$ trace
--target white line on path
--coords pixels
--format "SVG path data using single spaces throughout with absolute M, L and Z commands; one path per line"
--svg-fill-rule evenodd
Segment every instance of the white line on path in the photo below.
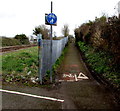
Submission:
M 78 81 L 77 76 L 75 73 L 75 81 Z
M 64 100 L 54 98 L 41 96 L 35 95 L 24 93 L 13 91 L 11 91 L 0 89 L 1 92 L 3 92 L 15 94 L 27 96 L 38 98 L 49 100 L 61 102 L 64 102 Z

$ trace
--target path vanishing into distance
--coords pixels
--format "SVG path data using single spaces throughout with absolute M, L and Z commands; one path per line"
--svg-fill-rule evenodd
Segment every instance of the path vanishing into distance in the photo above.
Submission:
M 115 109 L 113 110 L 118 109 L 120 108 L 115 101 L 114 97 L 111 92 L 93 78 L 82 59 L 82 58 L 78 49 L 76 48 L 74 43 L 69 43 L 68 47 L 68 51 L 66 52 L 65 57 L 60 67 L 57 72 L 57 76 L 56 81 L 58 82 L 51 87 L 30 87 L 22 85 L 17 85 L 11 84 L 3 85 L 3 89 L 6 91 L 2 91 L 2 103 L 3 109 Z M 8 92 L 10 91 L 14 91 L 12 93 Z M 19 95 L 18 92 L 22 92 Z M 60 100 L 64 100 L 62 101 L 58 101 Z M 55 100 L 58 99 L 60 99 L 59 100 Z M 30 94 L 32 95 L 27 95 Z
M 78 49 L 76 48 L 74 43 L 70 43 L 68 47 L 68 51 L 66 55 L 65 56 L 63 64 L 62 64 L 60 69 L 59 78 L 64 79 L 62 80 L 66 80 L 65 81 L 61 83 L 60 93 L 62 94 L 65 101 L 62 107 L 64 109 L 115 109 L 119 107 L 115 104 L 114 98 L 111 93 L 110 93 L 108 89 L 106 89 L 94 79 L 91 75 L 82 59 L 82 58 Z M 67 81 L 71 81 L 68 79 L 75 80 L 72 82 L 64 82 Z M 68 78 L 67 74 L 72 75 L 76 75 L 74 76 L 69 76 L 69 78 Z M 62 74 L 64 75 L 61 75 Z

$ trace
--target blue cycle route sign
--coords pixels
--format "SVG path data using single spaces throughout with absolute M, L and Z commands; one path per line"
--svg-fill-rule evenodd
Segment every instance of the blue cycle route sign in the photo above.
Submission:
M 46 18 L 48 23 L 52 25 L 56 24 L 57 20 L 57 16 L 53 13 L 49 13 L 51 14 L 48 14 Z

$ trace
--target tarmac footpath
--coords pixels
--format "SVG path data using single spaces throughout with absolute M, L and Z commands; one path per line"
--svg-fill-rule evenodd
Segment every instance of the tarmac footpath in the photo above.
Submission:
M 110 110 L 116 110 L 120 109 L 114 98 L 114 97 L 111 92 L 93 78 L 82 59 L 82 58 L 78 49 L 76 48 L 74 43 L 70 43 L 68 46 L 68 50 L 65 55 L 64 59 L 57 71 L 57 77 L 56 79 L 57 83 L 52 85 L 54 86 L 49 88 L 39 87 L 31 87 L 22 85 L 12 84 L 7 84 L 2 86 L 2 89 L 0 89 L 0 92 L 2 92 L 2 109 L 20 109 L 18 110 L 25 109 L 27 110 L 32 109 L 65 109 L 88 110 L 86 109 L 95 110 L 99 109 Z
M 63 103 L 62 109 L 100 109 L 120 109 L 120 108 L 115 101 L 114 97 L 111 92 L 98 82 L 93 78 L 83 61 L 79 51 L 76 47 L 74 43 L 70 43 L 68 47 L 68 50 L 62 63 L 60 69 L 59 67 L 58 76 L 58 81 L 62 82 L 61 83 L 60 94 L 63 95 L 64 101 L 64 105 Z

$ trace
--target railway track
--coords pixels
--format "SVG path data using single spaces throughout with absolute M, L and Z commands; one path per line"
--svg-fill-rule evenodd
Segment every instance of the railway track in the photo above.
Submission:
M 38 45 L 23 45 L 19 46 L 14 46 L 2 47 L 0 48 L 0 52 L 5 52 L 17 50 L 25 48 L 37 46 Z

